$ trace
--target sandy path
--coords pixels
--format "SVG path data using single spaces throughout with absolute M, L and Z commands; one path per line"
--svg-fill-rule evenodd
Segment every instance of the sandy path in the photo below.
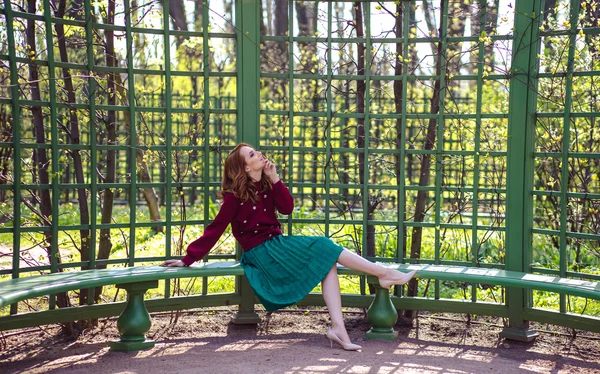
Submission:
M 107 341 L 112 340 L 106 329 L 101 335 L 66 343 L 44 340 L 37 344 L 31 341 L 13 342 L 14 355 L 0 359 L 0 373 L 139 373 L 144 374 L 167 373 L 331 373 L 479 373 L 600 373 L 600 360 L 598 356 L 600 341 L 580 342 L 562 336 L 543 337 L 534 344 L 508 343 L 497 340 L 497 329 L 481 328 L 476 331 L 465 333 L 464 324 L 442 323 L 444 336 L 437 335 L 438 326 L 434 328 L 422 322 L 418 332 L 413 329 L 395 341 L 364 341 L 360 326 L 352 328 L 351 333 L 354 342 L 364 345 L 362 352 L 346 352 L 337 347 L 331 349 L 324 335 L 317 331 L 295 331 L 293 318 L 302 321 L 301 328 L 305 330 L 308 317 L 300 316 L 285 317 L 273 322 L 269 332 L 224 324 L 209 326 L 219 319 L 202 318 L 204 331 L 198 337 L 198 321 L 177 323 L 184 329 L 159 337 L 156 347 L 147 351 L 123 353 L 109 351 Z M 320 330 L 323 317 L 317 316 L 314 328 Z M 187 330 L 191 337 L 180 337 Z M 489 344 L 483 344 L 488 334 Z

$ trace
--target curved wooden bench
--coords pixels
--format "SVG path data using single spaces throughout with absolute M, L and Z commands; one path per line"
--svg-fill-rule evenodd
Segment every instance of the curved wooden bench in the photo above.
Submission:
M 245 274 L 239 262 L 222 262 L 202 263 L 189 267 L 165 267 L 155 266 L 76 271 L 21 278 L 0 282 L 0 308 L 26 299 L 79 289 L 83 289 L 109 285 L 114 285 L 127 291 L 127 304 L 117 323 L 121 337 L 120 341 L 111 343 L 111 349 L 119 351 L 133 351 L 153 347 L 155 343 L 144 336 L 151 326 L 151 320 L 144 303 L 144 294 L 149 289 L 158 287 L 158 280 L 214 276 L 236 276 Z M 403 271 L 417 270 L 417 277 L 421 278 L 500 285 L 501 286 L 554 292 L 600 300 L 600 283 L 556 277 L 500 270 L 455 266 L 390 264 L 386 266 Z M 389 290 L 379 287 L 376 277 L 368 276 L 367 281 L 376 286 L 376 293 L 368 313 L 368 319 L 373 327 L 367 334 L 367 338 L 396 339 L 397 333 L 392 329 L 397 320 L 396 309 L 389 298 Z M 365 274 L 341 266 L 337 268 L 340 274 L 357 275 Z

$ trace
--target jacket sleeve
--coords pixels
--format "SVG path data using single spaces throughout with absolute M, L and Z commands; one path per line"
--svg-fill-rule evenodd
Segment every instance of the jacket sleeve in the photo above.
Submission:
M 294 206 L 294 200 L 289 190 L 283 183 L 280 179 L 279 181 L 272 186 L 275 206 L 278 212 L 287 215 L 293 212 Z
M 203 235 L 188 245 L 187 251 L 187 255 L 182 258 L 182 262 L 187 266 L 188 266 L 195 262 L 200 260 L 209 253 L 212 248 L 217 242 L 227 227 L 233 220 L 239 207 L 238 201 L 233 194 L 228 193 L 224 195 L 224 200 L 219 212 L 215 218 L 206 228 Z

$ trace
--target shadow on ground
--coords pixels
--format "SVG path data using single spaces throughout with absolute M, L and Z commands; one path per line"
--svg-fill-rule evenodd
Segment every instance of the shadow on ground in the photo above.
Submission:
M 528 344 L 501 341 L 497 335 L 499 329 L 482 326 L 466 328 L 464 323 L 421 319 L 418 330 L 414 328 L 403 328 L 397 341 L 364 341 L 365 326 L 359 316 L 348 318 L 352 340 L 364 346 L 362 352 L 347 352 L 336 346 L 332 349 L 323 333 L 327 321 L 320 315 L 310 317 L 299 315 L 275 316 L 267 332 L 264 325 L 253 328 L 241 328 L 227 323 L 223 315 L 214 319 L 215 325 L 211 324 L 212 317 L 197 315 L 190 319 L 177 323 L 177 330 L 169 323 L 153 331 L 158 344 L 153 348 L 142 352 L 122 353 L 109 351 L 107 342 L 114 339 L 112 326 L 101 331 L 73 341 L 67 341 L 55 335 L 43 334 L 35 344 L 30 341 L 12 342 L 7 340 L 7 348 L 0 356 L 0 373 L 138 373 L 143 374 L 166 373 L 503 373 L 600 373 L 600 363 L 597 340 L 591 339 L 591 347 L 585 342 L 558 334 Z M 197 331 L 197 327 L 207 328 L 212 326 L 214 331 Z M 307 332 L 306 324 L 312 319 L 313 324 Z M 487 338 L 488 344 L 481 344 Z

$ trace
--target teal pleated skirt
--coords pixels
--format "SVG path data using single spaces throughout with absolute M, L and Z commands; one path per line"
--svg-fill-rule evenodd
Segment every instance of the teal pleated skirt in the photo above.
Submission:
M 240 263 L 250 284 L 264 307 L 269 312 L 294 304 L 303 298 L 321 282 L 336 263 L 343 247 L 335 243 L 327 237 L 319 236 L 289 236 L 279 235 L 243 253 Z

